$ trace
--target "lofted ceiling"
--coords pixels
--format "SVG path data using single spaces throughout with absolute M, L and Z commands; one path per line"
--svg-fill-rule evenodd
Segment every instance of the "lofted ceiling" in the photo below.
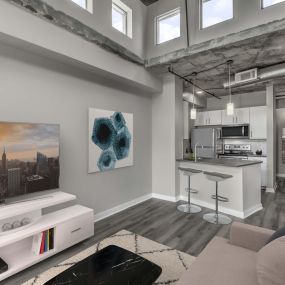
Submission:
M 147 6 L 152 4 L 160 0 L 141 0 L 141 2 L 145 4 Z
M 238 72 L 254 68 L 263 68 L 285 62 L 285 19 L 241 32 L 203 43 L 162 56 L 147 60 L 146 67 L 160 75 L 166 73 L 169 66 L 176 72 L 181 75 L 191 75 L 187 78 L 192 79 L 191 73 L 196 72 L 201 72 L 196 78 L 196 83 L 203 88 L 219 96 L 227 95 L 228 91 L 223 88 L 223 83 L 228 81 L 228 73 L 227 66 L 223 65 L 217 68 L 211 69 L 214 67 L 225 62 L 230 59 L 234 61 L 232 68 L 232 73 Z M 258 84 L 249 86 L 233 88 L 233 93 L 243 93 L 261 90 L 265 90 L 265 84 Z M 275 80 L 277 92 L 285 92 L 285 79 Z M 185 87 L 189 86 L 186 82 Z

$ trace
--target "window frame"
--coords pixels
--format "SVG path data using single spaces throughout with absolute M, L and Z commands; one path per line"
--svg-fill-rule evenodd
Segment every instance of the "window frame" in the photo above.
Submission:
M 203 0 L 199 0 L 199 12 L 200 10 L 199 14 L 200 22 L 199 20 L 200 24 L 200 30 L 205 30 L 205 29 L 213 27 L 217 25 L 225 23 L 225 22 L 233 20 L 234 18 L 234 0 L 232 0 L 233 6 L 233 14 L 232 12 L 233 16 L 230 18 L 225 20 L 214 24 L 206 27 L 203 27 L 203 14 L 204 16 L 203 9 Z M 211 1 L 213 0 L 208 0 Z M 262 1 L 264 0 L 260 0 Z
M 285 4 L 285 1 L 279 2 L 280 3 L 275 3 L 271 5 L 265 7 L 264 4 L 264 0 L 261 0 L 261 9 L 263 10 L 274 6 L 279 5 L 283 3 Z
M 78 7 L 84 10 L 85 11 L 89 11 L 87 12 L 93 13 L 93 1 L 91 0 L 84 0 L 85 2 L 85 7 L 80 6 L 79 4 L 74 1 L 76 0 L 70 0 L 70 1 L 74 6 L 75 4 L 77 8 Z
M 181 30 L 181 8 L 180 6 L 167 12 L 162 14 L 155 17 L 155 44 L 157 45 L 161 45 L 177 39 L 181 38 L 182 35 Z M 165 20 L 165 19 L 173 17 L 179 14 L 180 16 L 179 34 L 180 35 L 176 37 L 165 41 L 163 42 L 159 42 L 160 30 L 160 26 L 159 24 L 161 20 Z
M 128 31 L 128 24 L 127 26 L 128 18 L 127 11 L 126 11 L 117 5 L 116 3 L 112 2 L 112 11 L 113 13 L 113 9 L 117 12 L 122 15 L 123 21 L 123 31 L 121 31 L 114 27 L 113 22 L 113 17 L 112 20 L 112 27 L 118 31 L 126 35 L 127 35 Z
M 113 29 L 121 34 L 126 36 L 132 39 L 133 35 L 132 36 L 133 30 L 133 12 L 131 8 L 126 5 L 126 4 L 119 0 L 112 0 L 111 3 L 111 25 Z M 120 13 L 123 12 L 122 14 L 125 15 L 124 20 L 125 18 L 124 24 L 124 28 L 125 26 L 124 33 L 113 26 L 113 17 L 112 19 L 113 6 L 115 10 Z

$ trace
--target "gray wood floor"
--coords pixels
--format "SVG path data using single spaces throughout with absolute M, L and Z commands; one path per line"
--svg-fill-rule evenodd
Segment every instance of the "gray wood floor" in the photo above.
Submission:
M 95 224 L 95 233 L 94 237 L 43 262 L 22 272 L 15 276 L 0 284 L 14 285 L 20 284 L 56 264 L 66 259 L 88 247 L 92 244 L 105 238 L 123 229 L 125 229 L 179 250 L 197 256 L 214 236 L 218 236 L 227 237 L 230 226 L 218 226 L 206 223 L 202 218 L 203 214 L 211 211 L 203 209 L 202 213 L 194 215 L 188 215 L 177 211 L 175 203 L 168 202 L 155 199 L 152 199 L 99 222 Z M 266 193 L 262 193 L 262 201 L 264 209 L 243 221 L 243 222 L 276 230 L 278 228 L 285 225 L 285 180 L 278 180 L 278 190 L 276 194 Z M 235 218 L 233 220 L 240 220 Z

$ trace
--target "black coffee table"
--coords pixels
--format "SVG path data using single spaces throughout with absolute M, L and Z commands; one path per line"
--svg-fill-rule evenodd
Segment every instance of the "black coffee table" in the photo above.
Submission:
M 94 254 L 74 265 L 54 278 L 44 284 L 49 285 L 62 285 L 66 284 L 71 285 L 150 285 L 154 283 L 161 274 L 162 270 L 159 266 L 143 258 L 142 257 L 117 246 L 111 245 Z

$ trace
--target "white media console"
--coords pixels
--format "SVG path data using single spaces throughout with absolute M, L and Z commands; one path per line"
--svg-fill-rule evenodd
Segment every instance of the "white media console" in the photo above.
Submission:
M 0 229 L 4 223 L 11 223 L 13 220 L 27 217 L 31 220 L 30 224 L 17 229 L 5 232 L 0 231 L 0 256 L 8 265 L 8 270 L 0 275 L 0 281 L 1 281 L 45 259 L 62 251 L 67 248 L 72 246 L 94 235 L 94 215 L 93 210 L 80 205 L 73 206 L 57 211 L 48 214 L 42 215 L 42 209 L 70 201 L 75 200 L 76 196 L 62 192 L 56 192 L 51 194 L 13 204 L 5 205 L 0 207 Z M 53 249 L 41 254 L 35 254 L 32 250 L 34 236 L 50 229 L 54 229 L 54 244 Z

